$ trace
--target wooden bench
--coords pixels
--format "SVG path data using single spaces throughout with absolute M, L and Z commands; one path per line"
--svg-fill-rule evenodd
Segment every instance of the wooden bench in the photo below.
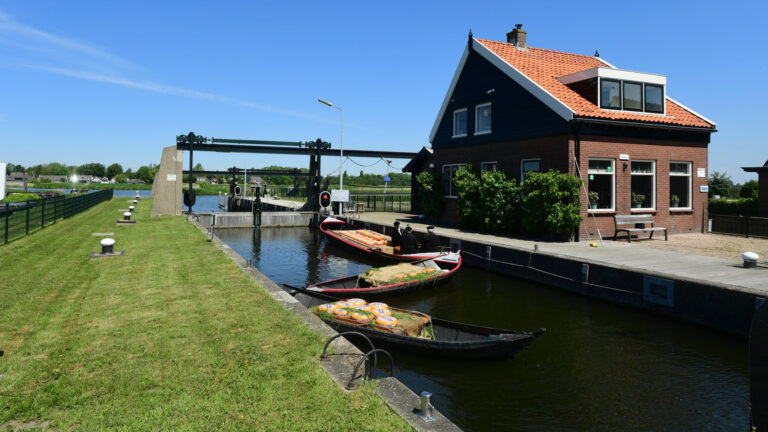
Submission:
M 653 216 L 650 214 L 642 214 L 640 215 L 614 215 L 615 231 L 614 240 L 617 240 L 618 233 L 622 231 L 627 232 L 628 238 L 628 242 L 631 242 L 632 233 L 646 232 L 650 232 L 649 239 L 652 239 L 654 231 L 664 231 L 665 237 L 665 241 L 668 241 L 668 235 L 667 228 L 661 227 L 654 227 Z M 620 228 L 619 225 L 631 225 L 634 227 L 628 228 Z M 650 228 L 645 226 L 650 223 Z

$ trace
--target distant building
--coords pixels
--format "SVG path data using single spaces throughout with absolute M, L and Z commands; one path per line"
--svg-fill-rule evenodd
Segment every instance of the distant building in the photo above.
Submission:
M 762 167 L 742 167 L 743 170 L 747 172 L 754 172 L 758 173 L 758 216 L 763 217 L 768 217 L 768 159 Z
M 48 182 L 52 183 L 59 182 L 66 182 L 68 177 L 66 176 L 68 175 L 42 175 L 38 176 L 37 181 L 42 182 Z
M 500 170 L 522 182 L 528 172 L 543 172 L 552 169 L 581 177 L 587 190 L 581 189 L 582 216 L 588 223 L 582 223 L 579 233 L 594 232 L 597 225 L 604 234 L 614 232 L 613 215 L 652 214 L 658 226 L 668 227 L 671 232 L 701 231 L 707 207 L 707 194 L 702 187 L 707 185 L 707 158 L 710 135 L 717 130 L 715 123 L 669 97 L 666 76 L 619 69 L 599 57 L 531 47 L 527 45 L 527 32 L 517 25 L 504 42 L 474 38 L 471 33 L 454 76 L 447 91 L 430 134 L 433 154 L 421 151 L 408 169 L 415 174 L 428 167 L 442 172 L 447 203 L 441 218 L 443 223 L 456 221 L 454 175 L 460 166 L 470 164 L 481 170 Z M 588 206 L 588 191 L 597 193 L 598 198 Z M 633 198 L 641 195 L 642 201 L 633 203 Z

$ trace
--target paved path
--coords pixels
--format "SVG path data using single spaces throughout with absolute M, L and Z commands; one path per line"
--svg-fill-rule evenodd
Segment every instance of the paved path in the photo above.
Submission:
M 717 284 L 729 289 L 733 289 L 764 295 L 768 294 L 768 264 L 762 256 L 758 269 L 743 269 L 740 255 L 730 259 L 726 259 L 646 248 L 624 242 L 604 241 L 602 245 L 598 240 L 594 240 L 600 247 L 590 247 L 589 242 L 553 243 L 531 241 L 468 231 L 459 228 L 439 227 L 434 231 L 439 235 L 478 242 L 491 245 L 500 245 L 525 250 L 533 250 L 537 244 L 540 252 L 554 254 L 585 261 L 608 264 L 612 266 L 653 272 L 669 276 L 669 278 L 702 281 L 706 284 Z M 412 214 L 376 212 L 360 215 L 360 220 L 390 226 L 396 220 L 409 224 L 414 230 L 424 233 L 427 225 Z M 663 238 L 659 240 L 649 240 L 664 242 Z

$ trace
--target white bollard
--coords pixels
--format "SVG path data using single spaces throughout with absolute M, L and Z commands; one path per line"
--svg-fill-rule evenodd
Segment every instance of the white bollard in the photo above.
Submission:
M 759 260 L 759 256 L 757 253 L 753 252 L 746 252 L 742 254 L 743 263 L 743 267 L 746 268 L 756 268 L 758 260 Z
M 109 254 L 113 253 L 113 249 L 115 242 L 115 240 L 111 238 L 105 238 L 100 241 L 101 247 L 102 245 L 102 249 L 101 253 L 104 254 Z

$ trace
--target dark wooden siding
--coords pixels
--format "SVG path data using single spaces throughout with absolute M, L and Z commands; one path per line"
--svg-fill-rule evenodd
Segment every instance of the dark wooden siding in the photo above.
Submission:
M 434 149 L 516 140 L 537 137 L 571 133 L 571 129 L 565 120 L 505 74 L 473 50 L 469 55 L 439 126 L 432 144 Z M 474 135 L 475 117 L 475 105 L 492 102 L 492 130 L 491 134 Z M 467 136 L 462 138 L 452 138 L 453 128 L 453 110 L 467 108 Z M 492 94 L 486 93 L 491 89 L 495 89 Z

